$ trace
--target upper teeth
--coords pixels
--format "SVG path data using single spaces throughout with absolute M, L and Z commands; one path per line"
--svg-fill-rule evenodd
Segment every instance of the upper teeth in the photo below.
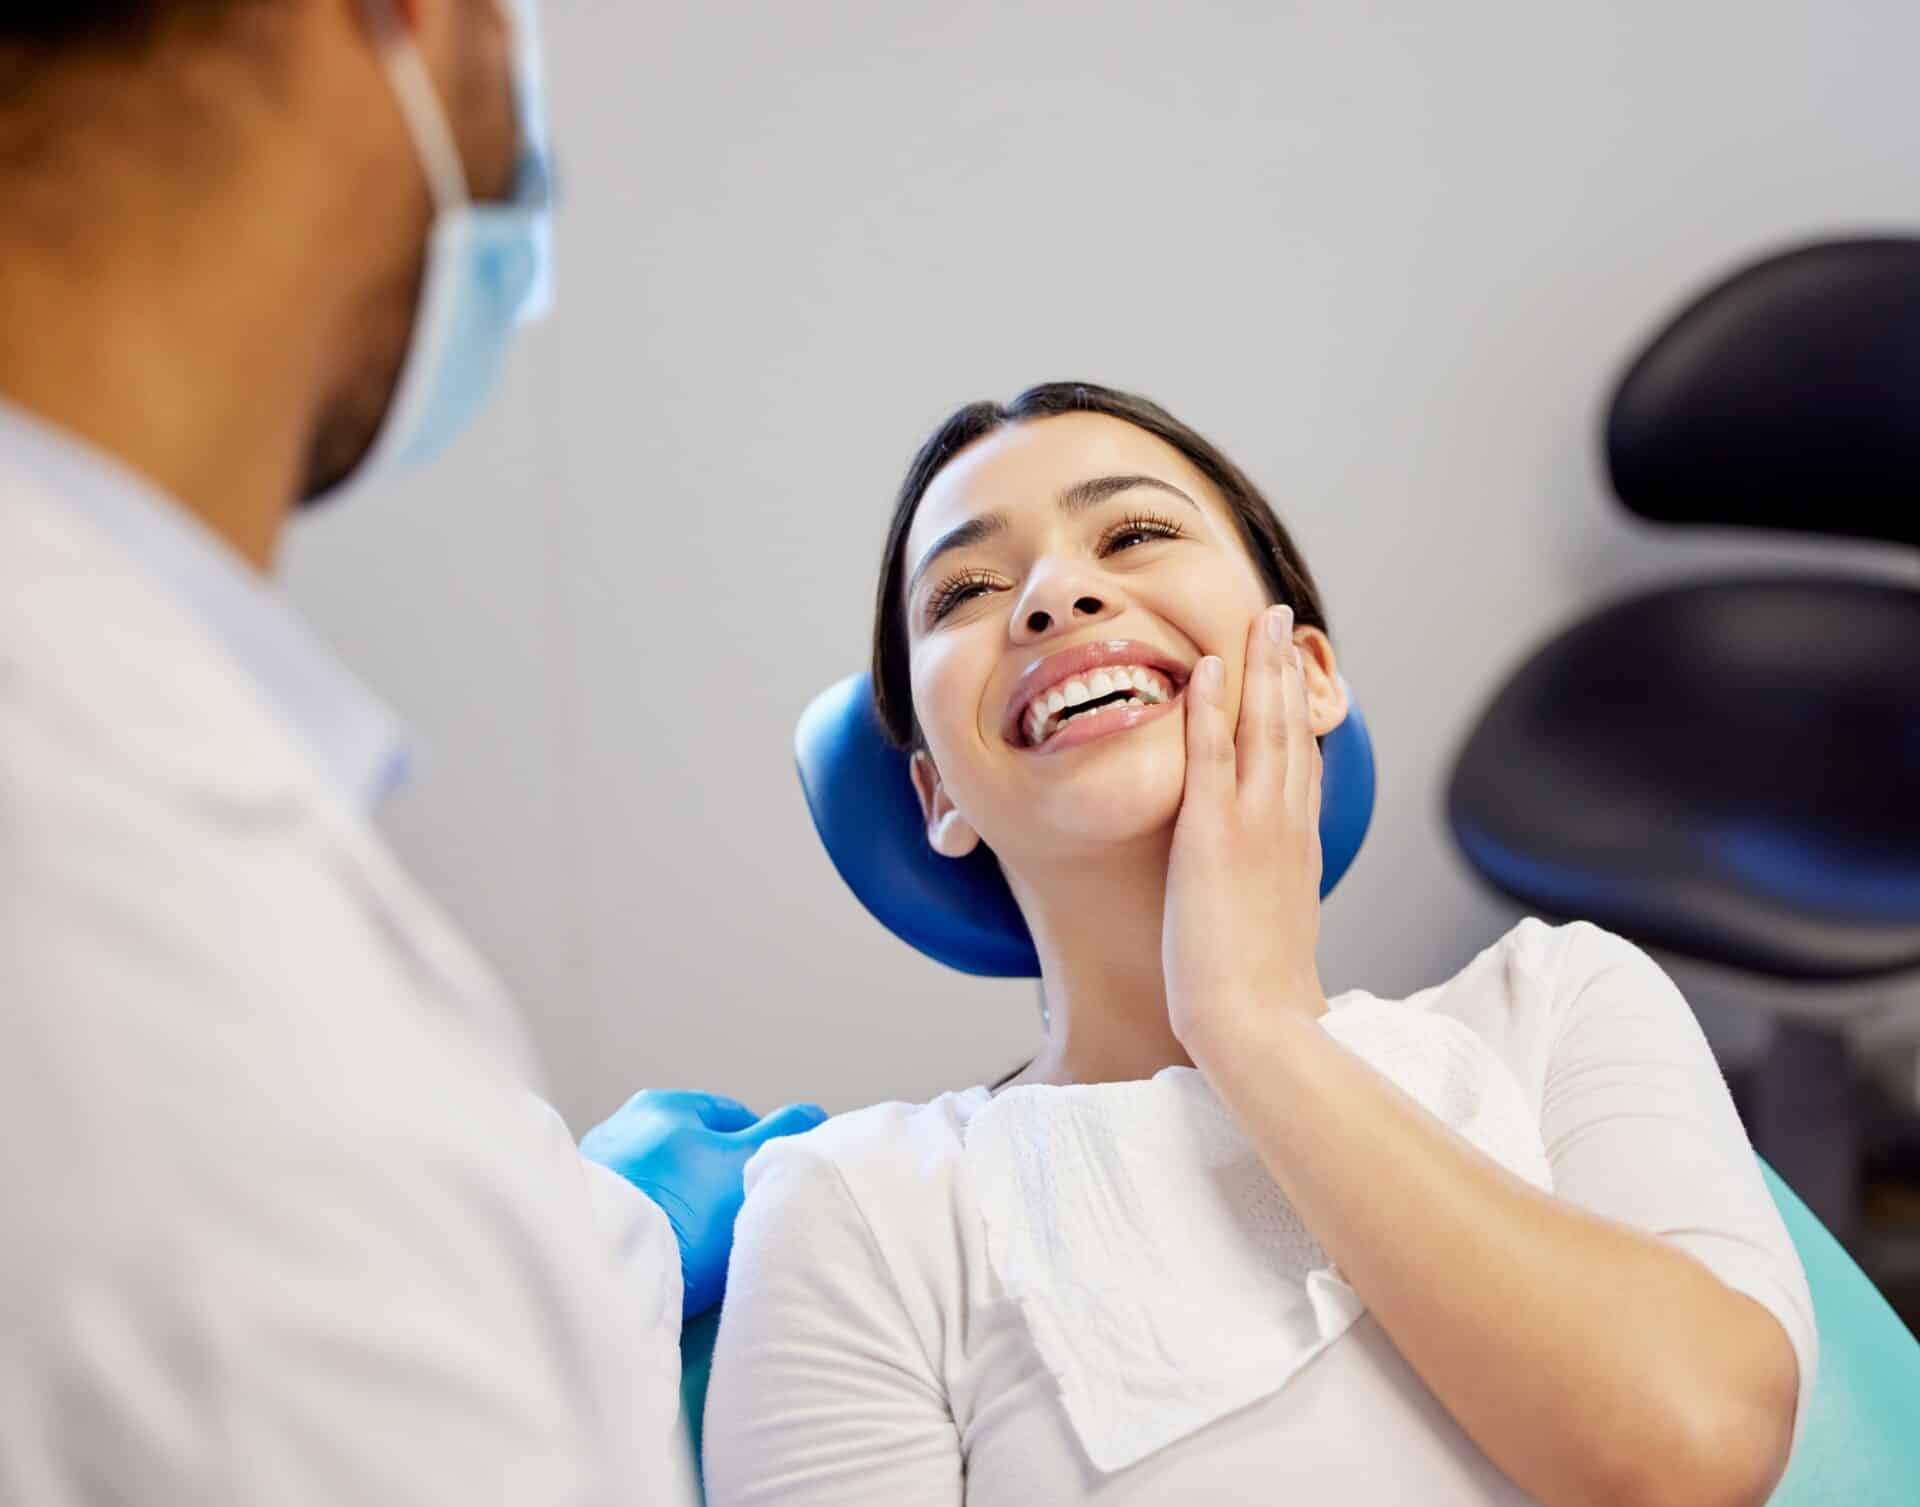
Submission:
M 1128 699 L 1115 705 L 1159 704 L 1170 700 L 1174 692 L 1168 680 L 1158 672 L 1139 665 L 1103 666 L 1084 676 L 1072 678 L 1033 698 L 1024 716 L 1024 728 L 1029 746 L 1038 746 L 1052 736 L 1066 719 L 1063 714 L 1089 701 L 1125 692 Z

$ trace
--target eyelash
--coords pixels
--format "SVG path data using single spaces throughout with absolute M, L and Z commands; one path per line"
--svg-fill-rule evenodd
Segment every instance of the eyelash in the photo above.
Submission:
M 928 602 L 928 620 L 937 623 L 962 602 L 966 593 L 977 587 L 984 589 L 992 586 L 996 579 L 991 573 L 976 569 L 963 572 L 944 581 Z
M 1131 535 L 1142 535 L 1149 539 L 1179 539 L 1186 533 L 1178 522 L 1157 514 L 1141 512 L 1130 515 L 1103 535 L 1099 547 L 1102 554 L 1111 553 L 1119 541 Z M 974 588 L 986 589 L 994 585 L 997 579 L 989 572 L 976 569 L 962 572 L 942 583 L 930 599 L 928 607 L 928 622 L 938 622 L 965 600 Z
M 1131 534 L 1142 534 L 1153 538 L 1176 539 L 1184 536 L 1185 531 L 1178 522 L 1164 516 L 1147 512 L 1141 512 L 1129 516 L 1103 536 L 1101 547 L 1107 552 L 1117 540 Z

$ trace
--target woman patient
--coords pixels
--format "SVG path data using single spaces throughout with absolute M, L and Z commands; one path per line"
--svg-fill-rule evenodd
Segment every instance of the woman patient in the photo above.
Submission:
M 921 449 L 902 487 L 882 561 L 873 672 L 883 720 L 910 758 L 932 848 L 955 858 L 985 842 L 1006 872 L 1043 962 L 1046 1033 L 1032 1062 L 1008 1083 L 867 1109 L 763 1150 L 749 1169 L 705 1420 L 708 1497 L 713 1506 L 1100 1503 L 1761 1504 L 1784 1468 L 1814 1373 L 1816 1336 L 1804 1277 L 1707 1046 L 1676 987 L 1642 951 L 1594 925 L 1523 921 L 1452 978 L 1399 1001 L 1324 992 L 1317 971 L 1319 738 L 1347 715 L 1324 609 L 1305 562 L 1257 489 L 1216 447 L 1148 401 L 1090 385 L 1056 384 L 956 413 Z

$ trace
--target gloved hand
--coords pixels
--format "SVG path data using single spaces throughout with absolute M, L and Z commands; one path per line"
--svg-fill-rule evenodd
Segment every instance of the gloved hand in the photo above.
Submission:
M 683 1317 L 688 1320 L 716 1304 L 723 1294 L 735 1220 L 744 1200 L 743 1170 L 753 1153 L 769 1140 L 810 1130 L 828 1118 L 823 1110 L 811 1105 L 790 1105 L 759 1120 L 744 1105 L 727 1098 L 697 1092 L 649 1090 L 637 1094 L 624 1107 L 584 1137 L 579 1148 L 585 1157 L 618 1173 L 655 1202 L 668 1216 L 680 1248 L 685 1291 Z

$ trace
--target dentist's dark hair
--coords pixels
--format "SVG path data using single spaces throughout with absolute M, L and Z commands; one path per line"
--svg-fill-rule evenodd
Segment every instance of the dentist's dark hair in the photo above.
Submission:
M 1090 383 L 1052 382 L 1031 387 L 1006 404 L 984 401 L 967 404 L 947 418 L 917 452 L 897 495 L 883 554 L 875 611 L 870 677 L 881 722 L 890 739 L 904 752 L 920 748 L 922 740 L 911 697 L 904 579 L 904 546 L 924 493 L 943 468 L 970 444 L 1009 425 L 1070 413 L 1095 413 L 1121 420 L 1161 439 L 1183 455 L 1215 486 L 1232 514 L 1250 558 L 1263 578 L 1271 601 L 1292 606 L 1297 624 L 1331 633 L 1319 592 L 1303 557 L 1259 488 L 1214 444 L 1147 398 Z
M 242 65 L 264 85 L 282 82 L 287 23 L 297 12 L 292 0 L 0 0 L 0 202 L 11 200 L 15 181 L 66 185 L 79 142 L 94 141 L 122 150 L 141 172 L 164 162 L 204 172 L 217 157 L 208 125 L 221 123 L 238 67 L 197 69 L 196 60 Z M 38 217 L 79 215 L 98 194 L 57 192 L 38 195 L 30 211 Z M 7 210 L 29 212 L 8 201 Z
M 164 28 L 175 25 L 210 22 L 257 0 L 9 0 L 0 10 L 0 45 L 15 44 L 48 51 L 96 47 L 138 47 L 155 39 Z

